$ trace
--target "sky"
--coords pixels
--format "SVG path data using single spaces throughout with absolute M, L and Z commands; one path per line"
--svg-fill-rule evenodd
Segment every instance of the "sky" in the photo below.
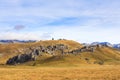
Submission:
M 103 42 L 120 43 L 120 35 L 119 37 L 120 31 L 120 0 L 0 0 L 0 39 L 11 39 L 30 40 L 46 40 L 54 38 L 55 39 L 59 39 L 61 38 L 73 40 L 77 41 L 81 43 L 87 43 L 99 41 L 99 42 Z

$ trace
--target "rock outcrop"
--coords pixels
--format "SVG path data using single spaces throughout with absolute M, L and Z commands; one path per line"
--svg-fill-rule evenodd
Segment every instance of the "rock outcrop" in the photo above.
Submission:
M 68 47 L 63 44 L 57 44 L 53 46 L 46 46 L 48 47 L 42 46 L 32 47 L 24 49 L 21 50 L 23 51 L 19 50 L 19 52 L 25 51 L 23 52 L 25 53 L 14 56 L 13 57 L 8 59 L 6 63 L 8 65 L 13 65 L 22 63 L 30 61 L 34 61 L 38 58 L 36 57 L 43 54 L 41 53 L 47 53 L 52 55 L 56 54 L 54 52 L 58 50 L 63 51 L 64 49 L 68 49 Z
M 30 61 L 35 61 L 36 60 L 38 56 L 42 56 L 43 53 L 46 53 L 54 56 L 58 54 L 57 53 L 56 51 L 59 51 L 62 56 L 64 56 L 66 54 L 75 54 L 76 55 L 83 52 L 89 52 L 93 53 L 98 46 L 99 48 L 99 45 L 85 46 L 81 48 L 75 49 L 71 51 L 69 51 L 69 47 L 63 44 L 55 44 L 57 45 L 42 46 L 41 45 L 36 47 L 32 47 L 24 49 L 21 51 L 20 52 L 24 51 L 22 52 L 24 53 L 11 57 L 13 58 L 9 58 L 6 63 L 8 65 L 12 65 L 19 64 Z

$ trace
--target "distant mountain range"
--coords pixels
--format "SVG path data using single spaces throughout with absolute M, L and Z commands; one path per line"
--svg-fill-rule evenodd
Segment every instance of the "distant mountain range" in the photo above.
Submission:
M 112 44 L 108 42 L 95 42 L 91 43 L 90 44 L 88 43 L 83 43 L 84 46 L 95 45 L 100 45 L 108 47 L 112 47 L 118 49 L 120 49 L 120 44 Z
M 1 45 L 2 44 L 15 43 L 25 43 L 32 42 L 36 42 L 36 40 L 0 40 Z

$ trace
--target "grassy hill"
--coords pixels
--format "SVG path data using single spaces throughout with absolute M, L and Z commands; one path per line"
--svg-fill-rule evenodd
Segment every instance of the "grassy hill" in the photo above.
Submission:
M 41 41 L 30 43 L 15 43 L 11 44 L 13 43 L 9 44 L 0 44 L 0 63 L 3 64 L 5 63 L 8 58 L 9 60 L 9 58 L 14 56 L 18 54 L 24 54 L 24 49 L 31 47 L 36 47 L 42 45 L 42 46 L 46 46 L 58 44 L 63 44 L 67 45 L 70 49 L 75 49 L 77 47 L 82 47 L 82 45 L 77 42 L 70 40 L 47 40 L 45 41 Z
M 54 56 L 53 56 L 49 54 L 44 53 L 42 56 L 38 56 L 36 61 L 31 61 L 27 62 L 24 64 L 21 65 L 41 66 L 75 66 L 84 65 L 82 64 L 86 65 L 90 65 L 101 64 L 99 65 L 108 64 L 106 65 L 111 64 L 116 64 L 114 65 L 120 64 L 120 51 L 117 50 L 109 47 L 99 47 L 101 48 L 96 48 L 94 52 L 83 52 L 76 54 L 65 54 L 64 56 L 59 54 Z M 69 50 L 69 51 L 78 49 L 83 47 L 80 43 L 70 40 L 45 40 L 47 41 L 42 41 L 31 43 L 17 44 L 19 43 L 11 44 L 6 44 L 2 45 L 1 43 L 0 48 L 0 64 L 5 64 L 6 62 L 9 58 L 14 56 L 18 54 L 22 54 L 24 53 L 24 49 L 31 47 L 36 47 L 41 45 L 44 46 L 54 45 L 59 44 L 63 44 L 68 46 Z M 57 52 L 56 50 L 56 53 L 60 53 L 59 51 Z

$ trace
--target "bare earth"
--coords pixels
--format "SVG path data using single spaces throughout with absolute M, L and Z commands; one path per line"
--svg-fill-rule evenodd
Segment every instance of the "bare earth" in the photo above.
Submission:
M 87 66 L 83 65 L 85 66 L 75 67 L 35 67 L 37 66 L 33 67 L 23 66 L 5 67 L 0 67 L 0 80 L 120 80 L 120 66 L 106 65 L 100 65 L 102 66 L 98 65 Z

